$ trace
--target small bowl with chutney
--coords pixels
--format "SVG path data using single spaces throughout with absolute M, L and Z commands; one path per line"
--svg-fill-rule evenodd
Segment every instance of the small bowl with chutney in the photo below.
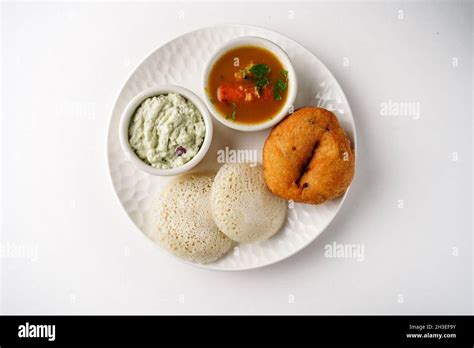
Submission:
M 122 148 L 125 154 L 135 167 L 151 175 L 166 176 L 181 174 L 190 170 L 204 158 L 210 146 L 213 134 L 212 118 L 204 104 L 199 97 L 189 90 L 179 86 L 169 85 L 163 85 L 150 88 L 141 92 L 132 99 L 126 107 L 121 116 L 119 127 L 119 137 Z
M 208 108 L 216 119 L 223 124 L 231 128 L 242 131 L 259 131 L 273 126 L 283 119 L 293 106 L 297 92 L 297 77 L 291 61 L 285 51 L 273 42 L 259 37 L 241 37 L 228 42 L 217 51 L 211 58 L 205 69 L 203 78 L 204 100 Z

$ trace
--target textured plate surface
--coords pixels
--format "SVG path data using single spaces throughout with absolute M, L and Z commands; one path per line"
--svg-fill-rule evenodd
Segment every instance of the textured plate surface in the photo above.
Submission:
M 294 41 L 278 33 L 257 27 L 238 25 L 206 28 L 191 32 L 172 40 L 155 51 L 138 66 L 125 84 L 116 101 L 110 121 L 107 145 L 108 165 L 114 189 L 121 205 L 140 231 L 150 236 L 149 210 L 154 196 L 162 190 L 170 178 L 152 176 L 135 169 L 123 153 L 119 144 L 118 129 L 120 116 L 126 105 L 136 94 L 152 86 L 162 84 L 176 84 L 192 90 L 202 98 L 201 89 L 201 76 L 206 63 L 211 55 L 223 44 L 227 41 L 240 36 L 257 36 L 269 39 L 277 44 L 287 52 L 294 65 L 298 79 L 298 95 L 295 102 L 295 108 L 303 106 L 320 106 L 334 112 L 356 147 L 355 128 L 351 111 L 342 89 L 327 68 L 309 51 Z M 237 246 L 224 257 L 214 263 L 198 266 L 220 270 L 240 270 L 256 268 L 274 263 L 293 255 L 313 241 L 327 226 L 337 213 L 344 200 L 345 196 L 318 206 L 299 204 L 289 204 L 287 223 L 278 234 L 268 240 L 259 243 Z M 214 138 L 206 157 L 195 169 L 218 169 L 217 156 L 219 150 L 230 149 L 244 149 L 257 150 L 259 162 L 261 158 L 261 149 L 270 130 L 251 133 L 234 131 L 214 121 Z

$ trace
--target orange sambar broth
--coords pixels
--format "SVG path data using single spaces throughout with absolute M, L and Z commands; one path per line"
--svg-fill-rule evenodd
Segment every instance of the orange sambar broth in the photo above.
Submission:
M 229 51 L 219 58 L 213 66 L 209 75 L 207 90 L 211 101 L 224 118 L 232 116 L 233 107 L 230 103 L 220 102 L 217 98 L 217 90 L 223 82 L 235 82 L 234 74 L 244 68 L 253 61 L 254 64 L 267 64 L 271 69 L 269 76 L 270 83 L 272 86 L 280 76 L 281 71 L 285 68 L 273 53 L 263 48 L 252 46 L 243 46 Z M 272 98 L 268 100 L 257 100 L 249 102 L 244 101 L 236 103 L 236 108 L 235 121 L 239 123 L 252 124 L 256 124 L 264 122 L 273 117 L 279 112 L 285 103 L 287 96 L 287 89 L 281 95 L 281 100 L 277 101 Z M 238 66 L 233 65 L 238 57 Z

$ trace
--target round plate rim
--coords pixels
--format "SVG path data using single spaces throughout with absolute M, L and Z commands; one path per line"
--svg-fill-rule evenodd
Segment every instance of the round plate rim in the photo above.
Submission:
M 152 244 L 163 253 L 183 263 L 207 270 L 225 272 L 234 272 L 251 270 L 266 267 L 283 261 L 298 253 L 310 245 L 324 232 L 340 211 L 353 184 L 355 177 L 343 196 L 334 214 L 321 229 L 322 230 L 306 243 L 287 255 L 277 260 L 274 260 L 254 266 L 229 269 L 225 269 L 214 267 L 210 264 L 202 264 L 189 262 L 179 258 L 166 251 L 150 239 L 135 223 L 126 210 L 119 197 L 114 184 L 110 167 L 109 146 L 109 140 L 112 130 L 112 121 L 118 101 L 120 95 L 132 77 L 144 61 L 148 60 L 155 52 L 164 46 L 180 38 L 200 31 L 228 27 L 242 27 L 257 30 L 263 30 L 277 34 L 293 42 L 311 54 L 326 70 L 328 74 L 334 81 L 339 90 L 351 116 L 351 125 L 353 129 L 352 137 L 356 162 L 358 157 L 357 150 L 357 128 L 352 110 L 344 91 L 335 77 L 328 67 L 314 54 L 303 45 L 294 39 L 287 36 L 275 30 L 259 26 L 240 24 L 229 24 L 225 25 L 220 25 L 208 26 L 189 31 L 168 40 L 153 50 L 135 66 L 123 84 L 122 84 L 111 110 L 109 114 L 105 150 L 108 175 L 107 176 L 115 197 L 118 202 L 121 209 L 132 223 L 142 237 Z

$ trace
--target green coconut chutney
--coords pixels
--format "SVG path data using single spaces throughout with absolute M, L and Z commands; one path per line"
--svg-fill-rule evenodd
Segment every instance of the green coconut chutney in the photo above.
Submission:
M 132 116 L 129 127 L 129 142 L 132 148 L 141 160 L 155 168 L 164 169 L 175 168 L 183 165 L 192 159 L 199 150 L 203 142 L 206 130 L 203 117 L 194 105 L 179 94 L 169 93 L 170 94 L 151 97 L 143 101 Z

